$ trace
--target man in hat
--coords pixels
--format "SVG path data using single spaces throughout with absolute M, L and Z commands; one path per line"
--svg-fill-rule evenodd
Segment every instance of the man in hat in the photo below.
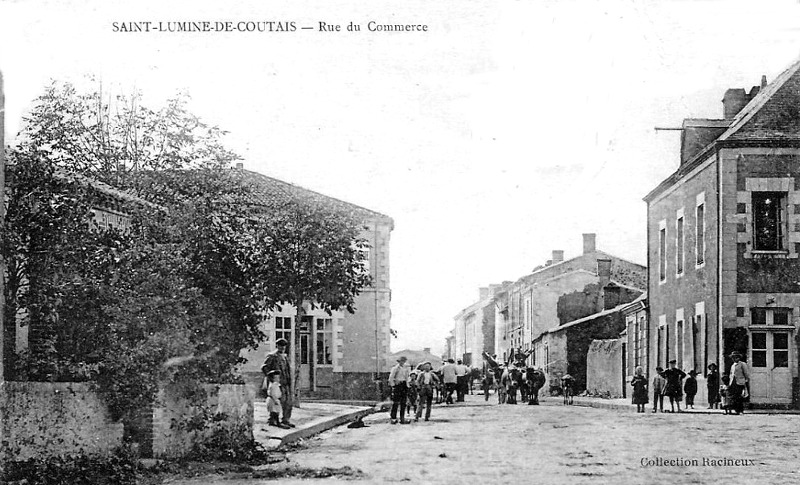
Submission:
M 445 387 L 445 404 L 453 404 L 453 399 L 452 395 L 456 388 L 457 382 L 456 365 L 454 359 L 450 358 L 440 369 Z
M 391 389 L 392 399 L 393 402 L 390 413 L 390 420 L 391 424 L 397 424 L 397 412 L 399 406 L 400 412 L 400 420 L 401 424 L 406 424 L 405 415 L 406 402 L 408 397 L 408 389 L 407 385 L 409 377 L 409 369 L 405 365 L 407 359 L 405 356 L 401 356 L 397 359 L 397 363 L 390 371 L 388 382 Z
M 732 406 L 735 414 L 742 414 L 744 405 L 744 400 L 749 396 L 746 394 L 750 378 L 749 373 L 749 367 L 746 363 L 742 361 L 742 355 L 739 351 L 735 351 L 730 354 L 733 361 L 730 371 L 730 382 L 729 391 L 733 398 Z
M 281 338 L 275 341 L 276 349 L 268 354 L 261 369 L 263 374 L 268 375 L 270 371 L 276 370 L 280 372 L 280 384 L 283 391 L 281 399 L 282 414 L 281 423 L 286 426 L 294 428 L 296 426 L 290 422 L 292 412 L 293 398 L 293 389 L 291 385 L 291 377 L 289 361 L 287 354 L 288 340 Z
M 438 382 L 438 377 L 431 369 L 431 363 L 426 361 L 420 364 L 420 371 L 416 379 L 419 392 L 419 404 L 416 411 L 415 421 L 418 421 L 423 411 L 423 407 L 425 410 L 425 422 L 430 419 L 433 396 L 433 391 Z

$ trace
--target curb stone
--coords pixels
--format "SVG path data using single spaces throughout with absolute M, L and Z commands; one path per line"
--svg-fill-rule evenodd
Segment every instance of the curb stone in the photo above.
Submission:
M 385 403 L 380 403 L 372 407 L 366 409 L 362 409 L 333 417 L 323 418 L 312 422 L 307 426 L 295 430 L 282 437 L 278 448 L 318 434 L 374 413 L 386 410 Z

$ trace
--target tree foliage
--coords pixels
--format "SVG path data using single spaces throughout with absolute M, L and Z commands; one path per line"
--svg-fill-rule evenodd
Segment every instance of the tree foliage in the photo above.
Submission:
M 241 348 L 256 346 L 262 338 L 259 313 L 290 303 L 302 309 L 304 301 L 330 312 L 337 309 L 354 310 L 354 299 L 362 287 L 371 283 L 363 265 L 364 247 L 359 218 L 316 202 L 288 197 L 266 198 L 257 196 L 260 188 L 229 165 L 239 157 L 222 145 L 223 130 L 204 123 L 187 110 L 188 96 L 179 95 L 157 110 L 145 107 L 139 94 L 110 96 L 101 89 L 82 93 L 70 84 L 54 83 L 47 88 L 25 120 L 19 143 L 9 154 L 11 169 L 2 251 L 8 266 L 6 278 L 6 345 L 18 320 L 30 326 L 31 347 L 13 366 L 17 378 L 95 381 L 118 416 L 129 416 L 153 400 L 160 385 L 171 379 L 224 382 L 233 379 Z M 130 228 L 105 228 L 95 225 L 92 211 L 110 204 L 131 217 Z

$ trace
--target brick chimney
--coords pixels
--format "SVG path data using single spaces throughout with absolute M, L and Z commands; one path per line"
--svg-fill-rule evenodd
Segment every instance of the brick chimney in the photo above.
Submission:
M 596 251 L 596 233 L 583 233 L 583 253 L 586 254 L 592 253 Z
M 241 162 L 237 162 L 235 166 L 237 170 L 243 170 L 243 163 Z
M 552 263 L 554 264 L 558 263 L 563 262 L 564 258 L 564 251 L 562 250 L 553 250 L 552 253 Z
M 741 88 L 731 88 L 726 91 L 722 100 L 723 106 L 723 115 L 725 119 L 731 119 L 735 117 L 747 103 L 749 101 L 748 96 L 745 90 Z
M 725 93 L 722 101 L 723 105 L 723 113 L 724 119 L 728 120 L 733 119 L 767 84 L 766 76 L 762 74 L 760 85 L 752 87 L 748 94 L 744 88 L 734 88 L 728 89 Z
M 490 295 L 489 287 L 480 287 L 479 290 L 479 300 L 487 299 Z
M 425 347 L 427 348 L 423 348 L 423 352 L 430 354 L 431 352 L 431 348 L 429 347 Z

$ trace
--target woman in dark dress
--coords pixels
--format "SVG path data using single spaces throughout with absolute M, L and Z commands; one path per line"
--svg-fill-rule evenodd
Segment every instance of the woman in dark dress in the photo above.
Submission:
M 662 376 L 666 379 L 667 383 L 665 388 L 664 395 L 670 397 L 671 412 L 675 412 L 675 404 L 677 404 L 679 414 L 681 412 L 680 403 L 683 397 L 682 386 L 682 380 L 686 375 L 684 372 L 676 368 L 677 360 L 671 360 L 669 363 L 669 368 L 663 372 Z
M 643 368 L 639 365 L 635 370 L 635 374 L 631 382 L 634 389 L 632 399 L 633 404 L 637 404 L 637 412 L 644 413 L 646 404 L 648 403 L 648 382 L 644 375 Z
M 714 409 L 719 407 L 720 399 L 719 391 L 720 383 L 720 377 L 715 363 L 708 364 L 707 383 L 708 409 Z

